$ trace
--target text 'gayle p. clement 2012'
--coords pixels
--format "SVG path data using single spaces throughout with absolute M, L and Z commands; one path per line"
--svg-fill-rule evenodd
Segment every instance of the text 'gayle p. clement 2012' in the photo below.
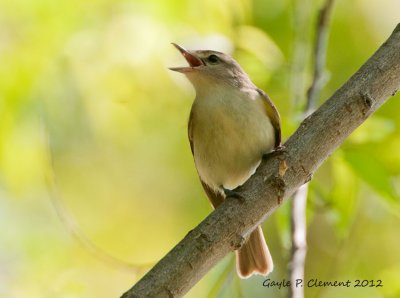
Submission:
M 304 286 L 312 288 L 313 287 L 348 287 L 346 288 L 355 287 L 362 287 L 360 288 L 369 287 L 383 287 L 382 280 L 377 279 L 377 280 L 358 279 L 352 280 L 335 280 L 325 281 L 317 279 L 312 279 L 306 280 L 300 279 L 296 279 L 294 285 L 296 287 L 304 287 Z M 291 281 L 283 279 L 284 280 L 275 281 L 270 279 L 266 279 L 263 283 L 263 287 L 270 288 L 277 288 L 279 289 L 287 287 L 291 287 L 292 285 Z

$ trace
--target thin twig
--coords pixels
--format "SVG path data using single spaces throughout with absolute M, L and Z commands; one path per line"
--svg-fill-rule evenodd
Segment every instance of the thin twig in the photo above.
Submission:
M 318 97 L 322 88 L 325 83 L 324 71 L 326 58 L 326 53 L 328 34 L 329 28 L 328 26 L 334 1 L 335 0 L 326 0 L 324 7 L 320 11 L 317 24 L 315 44 L 314 45 L 314 71 L 312 83 L 308 91 L 306 109 L 305 115 L 307 116 L 312 113 L 315 109 Z
M 296 298 L 300 298 L 304 297 L 304 287 L 297 287 L 297 280 L 304 280 L 304 270 L 307 251 L 306 232 L 307 225 L 306 224 L 306 210 L 308 190 L 308 183 L 303 185 L 295 192 L 291 206 L 291 237 L 292 245 L 290 267 L 289 277 L 291 282 L 291 285 L 289 289 L 289 297 Z
M 306 183 L 295 192 L 291 206 L 291 232 L 292 248 L 289 275 L 291 283 L 289 290 L 289 297 L 294 298 L 304 298 L 304 287 L 297 287 L 296 280 L 304 280 L 304 268 L 307 251 L 306 230 L 306 210 L 308 191 L 308 183 Z M 334 0 L 326 0 L 324 5 L 319 14 L 315 32 L 316 32 L 314 51 L 314 73 L 311 85 L 307 93 L 307 97 L 305 111 L 305 118 L 315 110 L 318 97 L 325 83 L 323 76 L 325 65 L 329 28 L 329 22 Z

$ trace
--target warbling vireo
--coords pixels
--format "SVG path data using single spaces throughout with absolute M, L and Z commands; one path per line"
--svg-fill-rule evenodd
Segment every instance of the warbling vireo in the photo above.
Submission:
M 189 51 L 178 45 L 173 44 L 181 53 L 189 64 L 189 67 L 178 67 L 169 69 L 185 74 L 195 88 L 196 96 L 190 114 L 188 129 L 189 140 L 196 167 L 203 187 L 214 208 L 218 207 L 227 195 L 232 194 L 232 190 L 241 185 L 253 174 L 260 163 L 263 155 L 269 153 L 276 147 L 280 145 L 281 138 L 280 125 L 280 118 L 277 110 L 267 95 L 253 84 L 248 76 L 234 59 L 224 53 L 207 50 Z M 246 242 L 236 253 L 236 266 L 238 275 L 242 278 L 247 278 L 255 273 L 266 275 L 273 270 L 273 263 L 260 226 L 251 234 Z

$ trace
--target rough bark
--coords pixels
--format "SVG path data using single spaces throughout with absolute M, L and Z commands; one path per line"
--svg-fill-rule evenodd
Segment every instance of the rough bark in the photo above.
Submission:
M 314 172 L 347 137 L 391 96 L 400 88 L 400 23 L 389 38 L 367 62 L 317 110 L 303 121 L 298 129 L 285 144 L 285 149 L 274 154 L 262 162 L 256 173 L 241 187 L 237 190 L 245 200 L 228 198 L 181 241 L 140 280 L 121 297 L 181 297 L 220 260 L 230 252 L 240 247 L 249 233 L 272 213 L 303 184 L 310 180 Z

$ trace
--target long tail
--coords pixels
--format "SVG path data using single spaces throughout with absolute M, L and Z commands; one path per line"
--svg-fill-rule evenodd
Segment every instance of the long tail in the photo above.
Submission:
M 265 276 L 272 272 L 273 268 L 273 263 L 272 258 L 266 243 L 264 237 L 262 230 L 259 225 L 256 230 L 252 232 L 252 233 L 247 241 L 236 253 L 236 265 L 237 273 L 239 277 L 244 279 L 248 278 L 252 275 L 257 273 Z

